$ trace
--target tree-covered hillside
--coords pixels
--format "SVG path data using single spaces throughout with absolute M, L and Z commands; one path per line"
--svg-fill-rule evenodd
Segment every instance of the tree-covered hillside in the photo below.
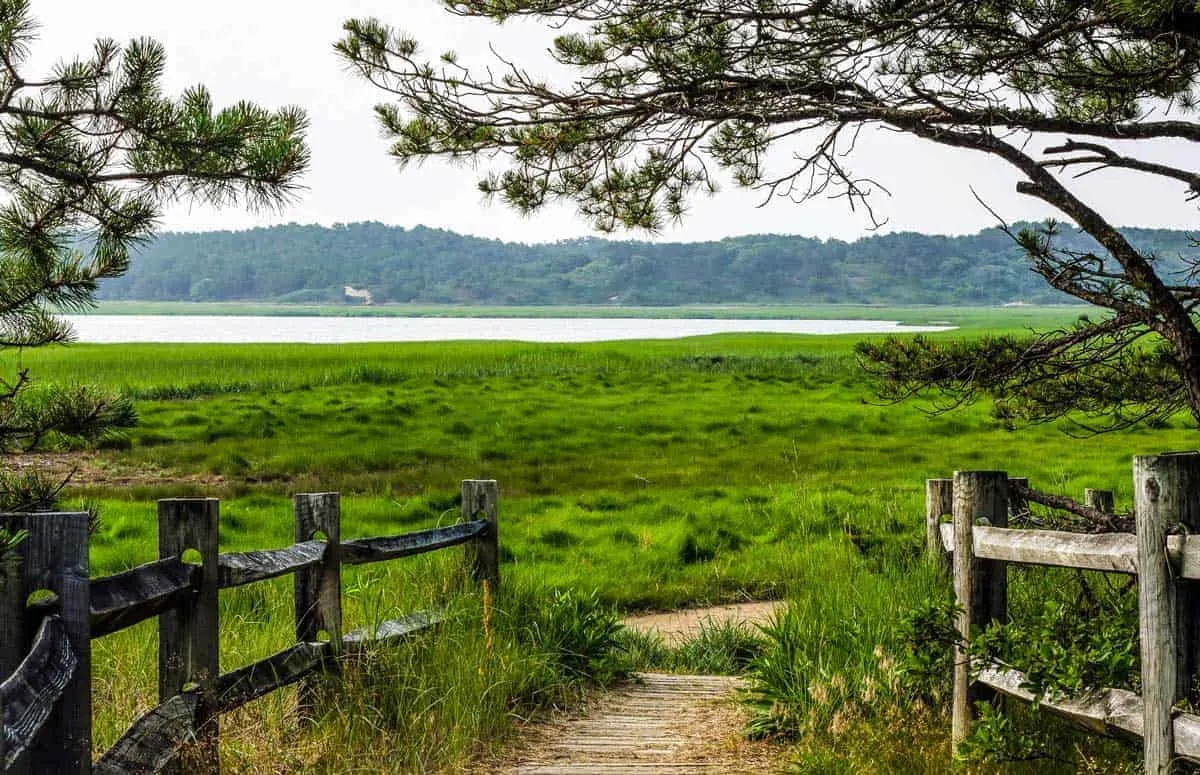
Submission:
M 705 243 L 657 243 L 589 238 L 534 245 L 499 242 L 423 227 L 407 229 L 374 223 L 332 226 L 291 225 L 238 232 L 164 233 L 135 255 L 127 275 L 103 282 L 101 299 L 157 300 L 265 300 L 291 302 L 353 302 L 344 295 L 345 286 L 370 291 L 375 303 L 590 304 L 661 305 L 691 303 L 784 303 L 977 304 L 1069 301 L 1028 269 L 1011 237 L 994 228 L 964 238 L 903 233 L 874 236 L 850 242 L 775 235 L 746 236 Z M 1197 254 L 1186 233 L 1166 230 L 1130 229 L 1137 246 L 1184 270 L 1183 257 Z M 1088 238 L 1065 228 L 1062 245 L 1089 250 Z

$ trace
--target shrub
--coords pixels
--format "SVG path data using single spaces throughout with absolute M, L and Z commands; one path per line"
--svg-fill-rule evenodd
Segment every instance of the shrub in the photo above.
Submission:
M 585 682 L 606 682 L 620 676 L 626 670 L 616 655 L 619 649 L 618 633 L 623 629 L 615 609 L 601 603 L 596 592 L 586 595 L 567 589 L 553 591 L 538 597 L 518 594 L 507 599 L 507 615 L 522 641 L 529 643 L 548 657 L 557 671 L 565 678 Z
M 702 622 L 696 635 L 684 641 L 676 650 L 674 661 L 677 669 L 703 674 L 734 675 L 746 671 L 754 661 L 763 655 L 766 645 L 765 639 L 751 627 L 743 623 L 730 621 L 717 622 L 708 619 Z
M 714 530 L 692 531 L 685 536 L 678 550 L 678 556 L 681 563 L 687 565 L 709 562 L 722 552 L 735 552 L 742 548 L 746 542 L 744 538 L 738 534 L 725 528 L 721 527 Z

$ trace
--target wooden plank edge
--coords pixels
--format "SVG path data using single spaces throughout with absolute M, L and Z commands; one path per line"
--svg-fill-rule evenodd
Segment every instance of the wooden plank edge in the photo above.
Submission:
M 1130 574 L 1136 574 L 1136 537 L 1129 533 L 1085 534 L 1058 531 L 997 528 L 980 525 L 973 529 L 974 552 L 978 558 L 1026 564 Z M 940 526 L 943 545 L 949 553 L 953 551 L 954 525 L 947 523 Z M 1200 578 L 1200 543 L 1196 543 L 1196 570 Z
M 323 558 L 327 544 L 323 541 L 310 540 L 279 549 L 220 554 L 218 561 L 219 587 L 223 589 L 240 586 L 288 574 L 319 564 Z
M 198 697 L 193 691 L 175 696 L 139 717 L 126 733 L 93 764 L 92 775 L 120 775 L 157 773 L 171 760 L 180 748 L 194 737 L 194 716 Z
M 74 674 L 78 663 L 60 616 L 52 615 L 44 619 L 26 657 L 14 672 L 0 686 L 0 707 L 3 711 L 2 730 L 5 740 L 3 766 L 6 770 L 32 743 Z
M 340 543 L 341 561 L 343 565 L 363 564 L 390 560 L 429 552 L 466 543 L 484 534 L 489 528 L 489 523 L 483 519 L 444 527 L 435 528 L 386 537 L 359 539 Z
M 433 612 L 418 612 L 396 620 L 389 620 L 381 622 L 372 633 L 362 629 L 354 630 L 343 637 L 343 645 L 347 650 L 359 649 L 373 644 L 390 643 L 407 638 L 440 624 L 444 619 L 444 614 L 438 610 Z
M 94 579 L 89 584 L 90 631 L 92 639 L 122 630 L 177 606 L 197 591 L 201 570 L 199 566 L 183 563 L 179 557 L 172 557 L 143 565 L 115 575 Z
M 1089 731 L 1110 736 L 1121 734 L 1140 738 L 1143 734 L 1143 702 L 1141 697 L 1130 691 L 1118 689 L 1100 689 L 1075 698 L 1038 698 L 1023 686 L 1026 676 L 1020 671 L 989 667 L 981 670 L 978 681 L 1006 695 L 1032 703 Z M 1200 716 L 1178 712 L 1173 719 L 1176 756 L 1200 763 Z
M 1167 553 L 1177 569 L 1177 575 L 1181 578 L 1196 580 L 1200 580 L 1200 536 L 1193 536 L 1173 535 L 1168 537 Z
M 224 713 L 242 706 L 253 700 L 289 685 L 324 666 L 332 654 L 329 642 L 314 642 L 297 644 L 258 662 L 220 676 L 217 682 L 218 706 L 220 712 Z
M 1036 530 L 1016 531 L 980 526 L 976 528 L 976 554 L 982 558 L 1034 564 L 1133 574 L 1136 561 L 1135 553 L 1125 554 L 1124 543 L 1134 548 L 1136 541 L 1133 534 L 1083 534 Z M 1175 568 L 1179 579 L 1200 580 L 1200 536 L 1171 535 L 1167 540 L 1167 553 Z M 1030 557 L 1007 549 L 1008 540 L 1003 535 L 1014 532 L 1027 533 L 1020 541 L 1051 540 L 1064 547 L 1074 544 L 1078 547 L 1057 562 L 1051 557 Z M 953 524 L 943 523 L 939 527 L 943 547 L 946 552 L 953 552 Z M 989 536 L 987 540 L 979 540 L 984 534 Z

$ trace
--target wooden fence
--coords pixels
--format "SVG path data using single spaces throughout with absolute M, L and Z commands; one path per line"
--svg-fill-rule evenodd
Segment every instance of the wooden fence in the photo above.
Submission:
M 0 515 L 0 528 L 28 533 L 15 555 L 0 567 L 0 770 L 11 773 L 112 775 L 166 771 L 204 775 L 219 773 L 219 715 L 298 681 L 300 716 L 310 716 L 319 698 L 315 673 L 336 667 L 336 657 L 369 643 L 398 641 L 437 623 L 437 612 L 418 613 L 379 625 L 373 632 L 341 632 L 341 566 L 390 560 L 463 544 L 475 578 L 494 587 L 499 583 L 497 514 L 498 488 L 494 480 L 467 480 L 462 483 L 462 523 L 387 537 L 341 541 L 338 493 L 303 494 L 294 496 L 295 544 L 282 549 L 219 554 L 219 505 L 216 499 L 173 499 L 158 501 L 159 560 L 110 577 L 88 579 L 88 516 L 85 512 Z M 139 718 L 115 745 L 93 763 L 90 641 L 152 617 L 159 619 L 159 705 Z M 222 675 L 218 658 L 218 590 L 252 583 L 294 573 L 296 644 L 266 659 Z
M 997 471 L 958 471 L 953 478 L 927 481 L 927 522 L 929 551 L 950 554 L 956 599 L 960 609 L 957 626 L 960 642 L 955 649 L 952 737 L 956 747 L 971 730 L 973 703 L 992 691 L 1029 701 L 1036 699 L 1025 687 L 1025 676 L 1020 671 L 969 663 L 965 649 L 973 634 L 989 623 L 1006 619 L 1007 597 L 1006 563 L 1054 566 L 1137 576 L 1142 695 L 1119 689 L 1101 689 L 1076 698 L 1041 697 L 1040 706 L 1098 733 L 1131 735 L 1143 738 L 1145 771 L 1149 775 L 1169 774 L 1176 759 L 1200 761 L 1200 716 L 1181 712 L 1173 706 L 1188 695 L 1200 664 L 1200 496 L 1200 452 L 1133 457 L 1134 532 L 1089 534 L 1007 528 L 1011 497 L 1026 488 L 1012 488 L 1006 473 Z M 1089 491 L 1085 496 L 1093 509 L 1112 512 L 1112 494 L 1105 491 Z M 940 524 L 944 515 L 952 515 L 952 523 Z

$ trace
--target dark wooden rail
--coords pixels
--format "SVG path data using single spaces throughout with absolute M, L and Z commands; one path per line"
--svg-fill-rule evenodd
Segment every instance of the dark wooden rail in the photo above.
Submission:
M 90 616 L 91 638 L 100 637 L 126 628 L 178 606 L 195 593 L 200 572 L 199 566 L 186 564 L 176 556 L 143 565 L 119 574 L 93 580 L 90 584 Z
M 219 715 L 287 686 L 301 682 L 300 711 L 305 715 L 320 698 L 306 683 L 315 674 L 335 667 L 341 655 L 372 645 L 396 643 L 432 628 L 441 620 L 437 612 L 416 613 L 342 635 L 340 566 L 381 562 L 464 544 L 472 574 L 494 587 L 499 583 L 495 481 L 466 480 L 463 484 L 463 521 L 458 524 L 391 536 L 340 541 L 340 499 L 336 493 L 295 495 L 296 544 L 280 549 L 218 554 L 218 503 L 212 499 L 170 499 L 159 502 L 160 560 L 112 576 L 87 580 L 86 514 L 0 515 L 0 527 L 30 528 L 31 540 L 21 547 L 21 562 L 15 567 L 0 565 L 0 676 L 8 676 L 0 686 L 0 760 L 6 773 L 182 773 L 175 755 L 188 742 L 188 775 L 213 775 L 219 771 Z M 90 749 L 90 641 L 153 617 L 159 617 L 159 705 L 138 719 L 120 740 L 93 764 Z M 294 573 L 297 643 L 261 661 L 218 675 L 218 589 L 240 586 Z M 48 591 L 35 606 L 25 601 L 28 590 Z M 29 638 L 23 622 L 42 620 L 36 637 Z M 199 552 L 200 564 L 182 562 L 185 548 Z M 67 708 L 68 694 L 82 705 Z
M 29 653 L 14 673 L 0 685 L 0 708 L 3 712 L 3 739 L 0 743 L 3 767 L 8 767 L 29 747 L 48 718 L 78 666 L 77 662 L 61 620 L 56 614 L 44 618 Z
M 325 541 L 310 540 L 280 549 L 240 553 L 220 554 L 219 559 L 219 587 L 230 588 L 265 580 L 294 572 L 320 564 L 324 556 L 327 545 Z
M 93 766 L 92 771 L 96 775 L 127 775 L 131 773 L 156 773 L 165 768 L 175 756 L 185 741 L 195 734 L 194 721 L 198 698 L 194 692 L 175 696 L 140 717 L 119 741 L 104 754 Z
M 342 564 L 351 565 L 371 563 L 397 559 L 466 543 L 485 536 L 489 528 L 489 522 L 478 520 L 445 527 L 429 529 L 390 537 L 363 539 L 345 542 L 340 545 Z

